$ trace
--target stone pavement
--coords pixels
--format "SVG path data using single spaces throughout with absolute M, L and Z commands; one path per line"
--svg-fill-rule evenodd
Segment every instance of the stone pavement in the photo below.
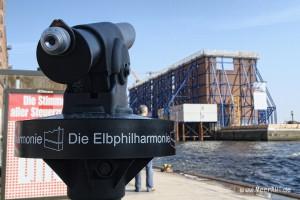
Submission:
M 253 194 L 249 194 L 238 192 L 236 192 L 241 190 L 236 188 L 235 191 L 225 186 L 218 182 L 211 180 L 203 178 L 199 178 L 191 176 L 183 175 L 172 173 L 165 173 L 155 170 L 154 175 L 154 181 L 155 191 L 151 192 L 146 192 L 145 183 L 145 174 L 143 171 L 142 178 L 143 187 L 142 191 L 138 193 L 134 191 L 134 178 L 128 185 L 126 189 L 126 196 L 121 200 L 200 200 L 198 199 L 205 200 L 236 200 L 234 199 L 243 200 L 253 200 L 270 199 L 267 197 L 257 196 Z

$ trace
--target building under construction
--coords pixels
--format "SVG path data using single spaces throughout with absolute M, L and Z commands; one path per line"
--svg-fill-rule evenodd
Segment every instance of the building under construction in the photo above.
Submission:
M 174 106 L 184 104 L 217 104 L 217 127 L 225 127 L 255 125 L 261 124 L 276 123 L 277 119 L 276 114 L 276 106 L 257 67 L 258 56 L 256 53 L 248 52 L 207 51 L 200 51 L 176 63 L 157 74 L 137 83 L 129 89 L 130 103 L 131 107 L 135 110 L 139 105 L 144 104 L 150 108 L 153 117 L 158 117 L 162 111 L 165 117 L 170 115 L 170 109 Z M 257 106 L 261 100 L 265 101 L 266 106 Z

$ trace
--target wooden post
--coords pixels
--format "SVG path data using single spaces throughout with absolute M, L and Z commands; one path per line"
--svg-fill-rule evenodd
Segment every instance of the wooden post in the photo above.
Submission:
M 175 128 L 176 134 L 175 132 L 176 136 L 176 141 L 178 142 L 180 138 L 179 137 L 179 123 L 177 120 L 175 123 Z
M 198 127 L 198 138 L 200 142 L 201 140 L 201 122 L 199 122 Z
M 200 141 L 204 141 L 204 137 L 203 124 L 201 121 L 199 124 L 199 139 Z
M 183 121 L 182 124 L 182 141 L 185 142 L 185 125 Z

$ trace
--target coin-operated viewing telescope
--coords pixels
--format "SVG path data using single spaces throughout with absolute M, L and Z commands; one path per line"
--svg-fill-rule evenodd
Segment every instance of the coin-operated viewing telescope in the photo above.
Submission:
M 66 84 L 67 88 L 64 94 L 64 104 L 62 114 L 33 120 L 19 121 L 16 126 L 16 155 L 25 158 L 42 158 L 60 177 L 66 184 L 68 188 L 68 196 L 72 199 L 101 199 L 110 200 L 121 199 L 125 193 L 125 186 L 153 157 L 175 155 L 173 125 L 171 121 L 148 118 L 132 114 L 132 110 L 128 106 L 127 93 L 127 80 L 130 73 L 130 62 L 128 50 L 133 44 L 135 39 L 135 30 L 129 23 L 109 23 L 107 22 L 81 25 L 70 27 L 61 20 L 54 20 L 50 26 L 43 32 L 37 47 L 37 58 L 40 68 L 47 77 L 56 82 Z

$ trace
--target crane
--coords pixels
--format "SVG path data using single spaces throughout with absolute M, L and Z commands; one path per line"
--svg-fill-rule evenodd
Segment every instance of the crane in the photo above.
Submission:
M 132 74 L 135 80 L 135 83 L 137 83 L 141 81 L 141 80 L 135 71 L 131 69 L 130 71 Z

